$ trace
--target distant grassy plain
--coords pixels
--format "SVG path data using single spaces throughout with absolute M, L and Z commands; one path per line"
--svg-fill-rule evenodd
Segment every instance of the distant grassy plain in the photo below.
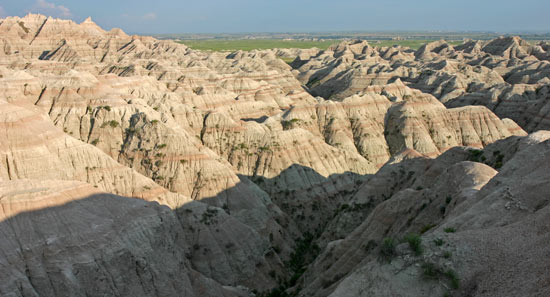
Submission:
M 184 40 L 179 42 L 188 46 L 193 49 L 199 50 L 220 51 L 234 51 L 239 50 L 248 51 L 256 49 L 260 50 L 278 48 L 299 48 L 303 49 L 312 48 L 327 49 L 332 44 L 339 42 L 338 40 L 309 41 L 293 40 L 290 41 L 278 39 L 245 39 L 241 40 Z
M 343 40 L 326 40 L 314 41 L 292 40 L 270 39 L 244 39 L 242 40 L 183 40 L 179 42 L 188 46 L 193 49 L 199 50 L 216 51 L 234 51 L 239 50 L 248 51 L 256 49 L 260 50 L 278 48 L 299 48 L 304 49 L 316 47 L 323 50 L 328 48 L 331 45 L 341 42 Z M 409 47 L 413 49 L 417 49 L 424 44 L 434 40 L 381 40 L 379 41 L 368 41 L 372 46 L 383 47 L 398 45 Z M 461 44 L 463 41 L 449 41 L 450 44 L 454 45 Z
M 408 47 L 415 50 L 419 48 L 423 45 L 427 43 L 435 41 L 436 40 L 381 40 L 379 41 L 368 41 L 370 45 L 378 47 L 390 47 L 395 45 L 399 45 L 404 47 Z M 454 41 L 446 41 L 451 45 L 458 45 L 463 43 L 463 41 L 462 40 L 458 41 L 456 40 L 452 40 Z
M 314 47 L 323 50 L 327 49 L 330 45 L 337 44 L 343 40 L 335 39 L 314 41 L 294 40 L 272 39 L 195 39 L 193 40 L 184 40 L 178 41 L 194 49 L 208 51 L 234 51 L 239 50 L 248 51 L 256 49 L 259 50 L 279 48 L 296 48 L 305 49 Z M 404 47 L 408 47 L 415 50 L 427 43 L 435 41 L 435 40 L 412 39 L 410 40 L 367 40 L 371 46 L 380 47 L 390 47 L 395 45 L 399 45 Z M 449 40 L 448 44 L 455 46 L 463 43 L 463 40 Z M 532 44 L 537 44 L 542 40 L 527 40 Z

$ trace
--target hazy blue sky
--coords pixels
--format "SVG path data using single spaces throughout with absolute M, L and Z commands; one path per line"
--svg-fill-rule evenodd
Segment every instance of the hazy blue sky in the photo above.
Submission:
M 193 1 L 159 0 L 0 0 L 0 16 L 15 15 L 23 16 L 28 12 L 37 12 L 57 17 L 70 18 L 79 22 L 90 16 L 101 26 L 107 29 L 118 27 L 130 33 L 187 33 L 252 32 L 291 32 L 356 30 L 363 31 L 400 30 L 483 30 L 503 32 L 518 31 L 550 31 L 550 0 L 373 0 L 280 0 L 276 1 L 260 0 L 197 0 Z

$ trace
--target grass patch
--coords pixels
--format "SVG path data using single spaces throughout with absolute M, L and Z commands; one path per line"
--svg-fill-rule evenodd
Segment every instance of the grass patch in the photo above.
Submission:
M 290 65 L 295 59 L 295 57 L 278 57 L 286 63 Z

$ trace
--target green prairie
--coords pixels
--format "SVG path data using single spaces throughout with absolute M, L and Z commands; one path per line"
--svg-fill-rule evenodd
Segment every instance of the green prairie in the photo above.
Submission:
M 210 40 L 184 40 L 179 42 L 188 46 L 193 49 L 199 50 L 216 51 L 234 51 L 239 50 L 248 51 L 256 49 L 260 50 L 278 48 L 299 48 L 304 49 L 316 47 L 323 50 L 328 48 L 331 45 L 341 42 L 341 40 L 329 40 L 311 41 L 293 40 L 271 39 L 254 39 L 228 40 L 208 39 Z M 424 44 L 434 40 L 372 40 L 367 42 L 373 46 L 384 47 L 399 45 L 409 47 L 413 49 L 417 49 Z M 452 45 L 462 44 L 462 41 L 448 41 Z
M 379 40 L 377 41 L 368 41 L 370 45 L 378 47 L 388 47 L 396 45 L 399 45 L 404 47 L 408 47 L 415 50 L 419 48 L 423 45 L 427 43 L 435 41 L 436 40 Z M 451 45 L 458 45 L 463 43 L 462 39 L 461 41 L 454 40 L 452 41 L 446 41 Z
M 294 40 L 268 39 L 245 39 L 243 40 L 184 40 L 179 42 L 188 46 L 193 49 L 199 50 L 222 51 L 230 51 L 241 50 L 248 51 L 256 49 L 260 50 L 278 48 L 299 48 L 303 49 L 312 48 L 326 49 L 332 44 L 340 42 L 337 40 L 309 41 Z

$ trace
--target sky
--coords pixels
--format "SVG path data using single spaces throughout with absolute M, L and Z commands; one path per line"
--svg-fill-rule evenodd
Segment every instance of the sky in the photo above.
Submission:
M 105 29 L 120 28 L 129 33 L 153 34 L 168 33 L 227 33 L 250 32 L 327 32 L 350 31 L 465 31 L 522 32 L 530 31 L 539 32 L 550 32 L 550 0 L 380 0 L 234 0 L 228 1 L 214 0 L 20 0 L 0 0 L 0 17 L 11 16 L 23 16 L 30 12 L 44 14 L 50 16 L 74 20 L 80 22 L 89 16 L 99 25 Z

